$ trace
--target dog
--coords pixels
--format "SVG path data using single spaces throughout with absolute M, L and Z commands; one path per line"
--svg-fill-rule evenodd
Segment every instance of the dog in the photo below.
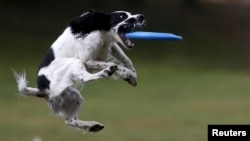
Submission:
M 76 82 L 84 84 L 90 81 L 117 76 L 128 82 L 131 86 L 137 86 L 137 74 L 132 62 L 125 54 L 120 47 L 120 45 L 127 49 L 132 49 L 134 45 L 124 34 L 131 32 L 136 28 L 144 25 L 145 19 L 143 14 L 131 14 L 130 12 L 124 11 L 105 12 L 93 10 L 89 10 L 71 21 L 64 31 L 51 46 L 44 57 L 38 69 L 37 80 L 37 87 L 35 88 L 27 86 L 26 73 L 20 74 L 14 72 L 15 77 L 18 84 L 18 89 L 21 94 L 25 96 L 34 96 L 46 99 L 50 109 L 57 115 L 65 117 L 65 124 L 76 128 L 81 129 L 85 132 L 98 132 L 104 128 L 103 124 L 95 121 L 83 121 L 78 118 L 78 113 L 83 103 L 83 98 L 80 93 L 73 85 Z

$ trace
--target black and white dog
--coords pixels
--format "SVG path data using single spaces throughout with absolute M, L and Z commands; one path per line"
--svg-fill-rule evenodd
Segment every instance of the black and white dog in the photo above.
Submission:
M 78 113 L 83 103 L 83 99 L 79 91 L 73 87 L 74 82 L 79 82 L 83 83 L 104 78 L 108 78 L 114 74 L 114 75 L 118 76 L 133 86 L 136 86 L 137 82 L 137 75 L 132 63 L 119 46 L 119 44 L 130 50 L 134 45 L 129 39 L 125 37 L 125 34 L 132 31 L 135 27 L 141 27 L 144 23 L 144 16 L 141 14 L 134 14 L 124 11 L 117 11 L 109 13 L 91 10 L 72 20 L 65 30 L 51 46 L 40 65 L 37 78 L 37 88 L 27 87 L 26 73 L 20 74 L 15 73 L 19 91 L 22 95 L 29 96 L 35 96 L 45 98 L 47 101 L 49 106 L 54 113 L 58 115 L 66 118 L 65 124 L 71 126 L 84 130 L 86 132 L 98 132 L 104 128 L 103 124 L 93 121 L 83 121 L 78 119 Z M 119 62 L 119 64 L 109 60 L 110 57 Z

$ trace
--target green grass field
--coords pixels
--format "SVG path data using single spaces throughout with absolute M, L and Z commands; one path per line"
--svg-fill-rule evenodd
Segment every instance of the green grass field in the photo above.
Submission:
M 167 53 L 174 49 L 185 50 L 187 46 L 194 46 L 189 44 L 188 39 L 182 43 L 156 42 L 152 43 L 148 42 L 140 42 L 136 43 L 136 48 L 131 52 L 126 52 L 132 59 L 138 74 L 138 86 L 134 88 L 121 80 L 102 80 L 90 83 L 85 85 L 82 93 L 85 99 L 85 103 L 80 113 L 80 118 L 86 120 L 97 120 L 105 125 L 105 129 L 96 134 L 83 134 L 81 131 L 65 126 L 63 118 L 58 118 L 53 115 L 48 108 L 46 102 L 42 99 L 30 97 L 23 98 L 18 95 L 17 87 L 11 69 L 21 72 L 25 67 L 30 86 L 35 86 L 35 79 L 37 67 L 49 44 L 53 41 L 53 37 L 47 37 L 22 33 L 5 33 L 0 43 L 3 48 L 0 57 L 0 63 L 1 67 L 0 72 L 0 108 L 1 112 L 0 121 L 0 141 L 32 141 L 34 137 L 38 136 L 44 141 L 76 141 L 81 140 L 90 141 L 126 141 L 130 140 L 137 141 L 200 141 L 207 140 L 207 124 L 247 124 L 250 122 L 249 101 L 250 97 L 249 93 L 250 89 L 250 74 L 239 69 L 230 70 L 222 67 L 204 67 L 208 63 L 202 58 L 197 61 L 193 59 L 186 61 L 186 56 L 176 55 Z M 223 42 L 218 45 L 229 48 L 230 42 Z M 218 66 L 217 62 L 222 60 L 210 60 L 211 64 Z M 192 61 L 202 64 L 200 68 L 196 68 Z M 151 49 L 157 47 L 157 52 Z M 200 44 L 204 44 L 201 39 Z M 230 47 L 235 47 L 233 43 Z M 162 60 L 158 63 L 153 62 Z
M 171 32 L 183 36 L 183 42 L 151 41 L 135 41 L 136 47 L 131 51 L 125 51 L 133 61 L 138 74 L 138 87 L 133 87 L 121 80 L 102 80 L 86 84 L 81 92 L 86 101 L 81 110 L 79 117 L 84 120 L 94 120 L 102 123 L 106 126 L 101 132 L 94 134 L 84 134 L 80 131 L 64 125 L 64 119 L 55 117 L 48 108 L 46 102 L 42 99 L 31 97 L 20 97 L 17 88 L 11 69 L 15 69 L 19 72 L 26 68 L 29 85 L 34 87 L 37 68 L 45 52 L 51 44 L 63 30 L 68 21 L 91 4 L 98 8 L 117 9 L 118 0 L 115 4 L 97 4 L 98 1 L 70 3 L 65 1 L 56 2 L 48 1 L 36 1 L 28 0 L 22 1 L 14 0 L 1 2 L 0 53 L 0 141 L 32 141 L 36 136 L 45 141 L 207 141 L 207 124 L 250 124 L 250 118 L 250 74 L 245 70 L 249 64 L 249 43 L 247 39 L 249 26 L 249 15 L 242 15 L 237 12 L 246 13 L 239 5 L 226 7 L 213 5 L 201 5 L 203 9 L 195 9 L 171 4 L 166 1 L 147 1 L 148 5 L 133 4 L 137 1 L 125 1 L 133 3 L 129 9 L 143 12 L 147 18 L 147 23 L 143 31 L 154 31 Z M 122 9 L 126 9 L 125 5 L 121 5 Z M 223 11 L 227 9 L 231 12 Z M 159 13 L 164 13 L 158 17 Z
M 201 141 L 207 139 L 207 124 L 246 124 L 250 122 L 249 102 L 250 80 L 249 74 L 243 72 L 219 70 L 203 70 L 177 69 L 173 67 L 168 67 L 163 61 L 161 66 L 157 64 L 145 63 L 135 60 L 135 66 L 139 75 L 137 87 L 132 87 L 121 80 L 102 80 L 90 83 L 85 85 L 82 93 L 85 99 L 85 103 L 80 113 L 80 118 L 86 120 L 97 120 L 105 125 L 105 129 L 96 134 L 84 134 L 80 131 L 64 125 L 64 120 L 60 118 L 56 118 L 49 110 L 44 100 L 37 98 L 30 97 L 24 98 L 18 95 L 16 84 L 11 71 L 13 67 L 19 69 L 26 67 L 28 78 L 31 86 L 35 86 L 36 59 L 32 64 L 18 64 L 16 60 L 10 60 L 13 64 L 3 64 L 0 75 L 1 86 L 0 105 L 1 114 L 0 119 L 0 139 L 3 141 L 31 141 L 34 137 L 39 136 L 44 141 L 67 141 L 71 140 L 78 141 L 82 140 L 101 141 L 105 140 L 112 141 L 126 141 L 130 140 L 137 141 L 146 141 L 150 140 L 159 141 L 164 141 L 168 140 L 173 141 Z

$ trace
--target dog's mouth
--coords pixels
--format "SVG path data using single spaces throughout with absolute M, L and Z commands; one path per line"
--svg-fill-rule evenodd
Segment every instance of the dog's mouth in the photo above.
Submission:
M 144 23 L 144 17 L 141 18 L 143 19 L 130 19 L 126 22 L 124 24 L 120 25 L 117 31 L 117 33 L 120 39 L 119 40 L 119 41 L 124 47 L 129 49 L 133 48 L 134 44 L 130 39 L 126 37 L 126 33 L 129 33 L 133 31 L 137 28 L 140 28 Z
M 125 24 L 121 26 L 120 26 L 118 30 L 118 34 L 121 40 L 123 45 L 128 48 L 132 48 L 134 46 L 134 42 L 133 44 L 130 39 L 126 37 L 126 33 L 132 32 L 134 30 L 135 26 L 136 25 L 130 24 Z

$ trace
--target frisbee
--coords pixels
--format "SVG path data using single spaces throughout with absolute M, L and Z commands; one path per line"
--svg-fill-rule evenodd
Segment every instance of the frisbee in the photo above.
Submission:
M 150 32 L 136 31 L 138 32 L 134 32 L 126 33 L 126 37 L 132 39 L 140 39 L 155 40 L 173 40 L 177 41 L 182 40 L 182 37 L 171 33 L 167 33 L 155 32 Z

